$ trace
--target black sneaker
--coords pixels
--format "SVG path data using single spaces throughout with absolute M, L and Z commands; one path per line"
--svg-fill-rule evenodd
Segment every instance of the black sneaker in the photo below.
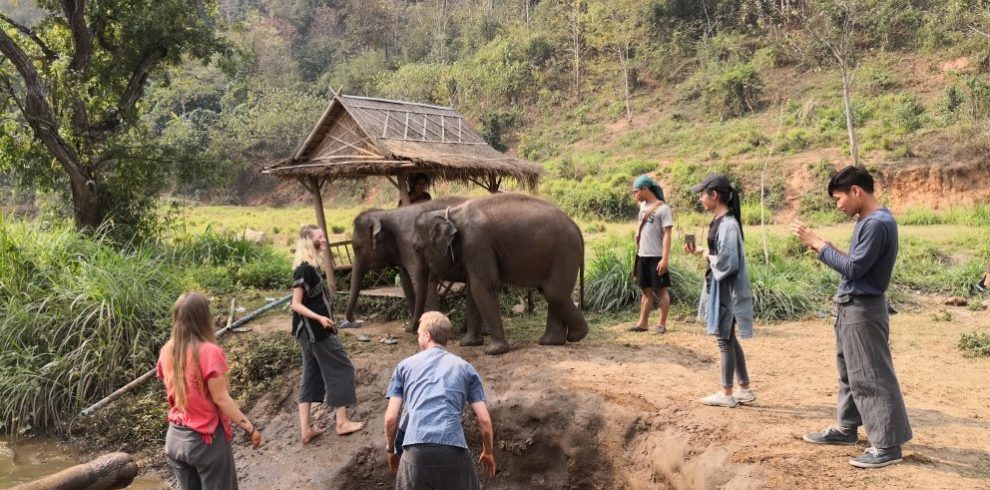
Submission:
M 810 443 L 819 444 L 846 445 L 852 445 L 858 443 L 858 434 L 855 430 L 848 434 L 837 428 L 831 426 L 820 432 L 812 432 L 802 436 L 804 440 Z
M 903 461 L 902 454 L 900 447 L 881 449 L 870 447 L 859 457 L 850 459 L 849 463 L 854 466 L 860 468 L 879 468 L 902 462 Z

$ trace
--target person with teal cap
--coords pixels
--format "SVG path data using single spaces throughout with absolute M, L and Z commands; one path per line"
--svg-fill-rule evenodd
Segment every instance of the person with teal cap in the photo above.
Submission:
M 669 261 L 673 223 L 671 207 L 665 203 L 663 190 L 655 180 L 644 174 L 634 180 L 632 192 L 634 197 L 640 204 L 636 237 L 637 251 L 633 273 L 642 292 L 639 322 L 628 330 L 639 332 L 647 331 L 650 311 L 655 303 L 659 303 L 660 317 L 654 333 L 660 335 L 666 333 L 666 322 L 671 303 L 668 289 L 670 288 Z

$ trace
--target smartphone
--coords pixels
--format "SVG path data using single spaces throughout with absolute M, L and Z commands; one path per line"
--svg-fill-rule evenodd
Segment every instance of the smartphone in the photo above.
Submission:
M 689 250 L 694 251 L 696 248 L 696 242 L 695 235 L 693 234 L 686 234 L 685 237 L 685 242 Z

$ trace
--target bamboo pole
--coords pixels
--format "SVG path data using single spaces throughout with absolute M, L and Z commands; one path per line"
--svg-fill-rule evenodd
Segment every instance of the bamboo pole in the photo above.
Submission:
M 96 411 L 118 398 L 129 391 L 141 385 L 156 374 L 156 369 L 152 369 L 125 385 L 81 412 L 79 416 L 86 417 L 91 415 Z M 216 332 L 216 336 L 218 339 L 231 330 L 252 321 L 261 315 L 269 311 L 290 301 L 293 294 L 288 294 L 258 309 L 241 319 L 227 325 Z

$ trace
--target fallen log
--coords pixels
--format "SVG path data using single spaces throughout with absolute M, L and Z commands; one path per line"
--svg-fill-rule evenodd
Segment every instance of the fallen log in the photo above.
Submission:
M 17 486 L 10 490 L 104 490 L 125 488 L 131 484 L 138 473 L 138 467 L 131 455 L 121 452 L 106 454 L 90 462 L 74 466 L 49 476 Z
M 152 369 L 84 410 L 80 414 L 83 418 L 91 415 L 96 411 L 131 390 L 139 386 L 155 375 L 156 369 Z M 240 319 L 232 323 L 228 322 L 227 326 L 216 331 L 217 338 L 219 338 L 228 332 L 255 319 L 259 316 L 291 300 L 293 294 L 289 294 L 270 303 Z

